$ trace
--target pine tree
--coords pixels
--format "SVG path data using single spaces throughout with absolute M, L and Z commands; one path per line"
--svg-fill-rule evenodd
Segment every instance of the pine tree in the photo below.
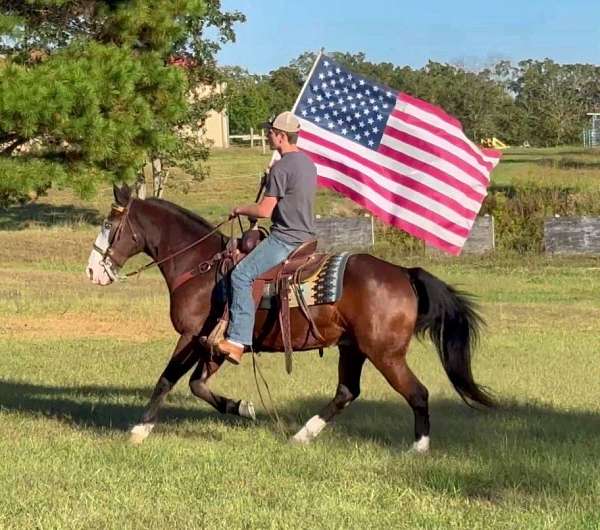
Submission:
M 215 56 L 221 44 L 235 39 L 232 25 L 245 19 L 239 12 L 223 13 L 219 0 L 1 0 L 0 5 L 0 204 L 26 200 L 33 195 L 42 193 L 53 184 L 72 187 L 83 195 L 89 194 L 102 182 L 132 181 L 145 162 L 155 157 L 190 165 L 195 157 L 206 153 L 200 145 L 193 149 L 177 131 L 187 124 L 195 124 L 216 101 L 210 100 L 195 101 L 189 97 L 190 89 L 200 83 L 211 84 L 217 80 Z M 209 26 L 218 40 L 210 40 L 205 33 Z

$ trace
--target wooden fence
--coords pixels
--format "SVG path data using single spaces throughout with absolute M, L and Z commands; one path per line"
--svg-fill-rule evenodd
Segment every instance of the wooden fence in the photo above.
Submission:
M 476 219 L 471 232 L 463 248 L 462 253 L 480 255 L 494 251 L 495 247 L 495 235 L 494 220 L 493 216 L 485 215 Z
M 494 220 L 493 216 L 485 215 L 486 216 L 477 217 L 475 221 L 470 234 L 462 250 L 462 254 L 473 255 L 482 255 L 488 253 L 493 252 L 495 248 L 495 237 Z M 431 254 L 442 254 L 442 251 L 432 247 L 426 246 L 426 251 Z
M 544 244 L 546 253 L 552 255 L 600 255 L 600 218 L 585 217 L 571 218 L 548 218 L 544 225 Z M 334 251 L 353 250 L 370 250 L 374 244 L 374 221 L 371 216 L 367 215 L 363 217 L 343 218 L 322 218 L 318 216 L 315 222 L 320 250 Z M 494 217 L 486 215 L 476 219 L 470 235 L 463 248 L 462 255 L 481 255 L 493 252 L 495 248 L 495 236 Z M 432 247 L 425 247 L 428 253 L 437 254 L 442 252 Z
M 317 216 L 315 223 L 315 227 L 319 244 L 319 250 L 333 251 L 356 250 L 366 250 L 371 249 L 374 243 L 374 235 L 373 218 L 369 216 L 349 218 L 322 218 Z
M 250 134 L 242 135 L 229 135 L 229 140 L 235 139 L 243 141 L 250 141 L 250 147 L 253 149 L 255 142 L 260 142 L 262 149 L 262 153 L 266 155 L 266 138 L 262 129 L 260 130 L 260 134 L 256 133 L 252 127 L 250 130 Z
M 552 255 L 600 255 L 600 218 L 584 217 L 559 217 L 547 219 L 544 224 L 544 244 L 546 253 Z

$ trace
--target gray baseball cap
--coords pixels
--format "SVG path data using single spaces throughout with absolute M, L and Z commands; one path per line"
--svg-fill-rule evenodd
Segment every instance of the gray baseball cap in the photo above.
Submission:
M 285 132 L 292 133 L 297 133 L 300 129 L 300 124 L 298 120 L 292 112 L 286 111 L 281 113 L 273 119 L 263 124 L 263 128 L 268 129 L 274 128 Z

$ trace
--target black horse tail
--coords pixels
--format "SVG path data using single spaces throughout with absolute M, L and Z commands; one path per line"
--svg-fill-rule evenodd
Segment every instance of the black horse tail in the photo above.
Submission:
M 435 346 L 445 371 L 456 391 L 467 405 L 472 406 L 474 402 L 491 408 L 495 405 L 494 400 L 487 389 L 475 383 L 471 368 L 472 352 L 478 341 L 480 329 L 485 324 L 469 295 L 458 291 L 421 268 L 406 268 L 418 297 L 418 313 L 415 331 L 416 336 L 423 337 L 427 332 Z

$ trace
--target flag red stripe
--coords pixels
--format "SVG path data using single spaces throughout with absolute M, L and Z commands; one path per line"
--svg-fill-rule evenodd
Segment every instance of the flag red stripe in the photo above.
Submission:
M 485 193 L 480 193 L 463 182 L 433 166 L 409 156 L 385 145 L 381 144 L 378 150 L 379 153 L 421 172 L 427 173 L 428 175 L 448 184 L 458 190 L 471 199 L 481 203 L 485 196 Z
M 470 230 L 454 222 L 424 206 L 417 203 L 405 197 L 400 196 L 384 188 L 372 180 L 370 177 L 355 169 L 338 162 L 333 161 L 314 153 L 308 153 L 311 158 L 316 164 L 326 166 L 346 175 L 365 186 L 373 190 L 381 196 L 393 203 L 401 207 L 411 211 L 425 218 L 462 238 L 467 238 Z M 472 212 L 471 220 L 475 218 L 476 214 Z
M 419 182 L 387 168 L 379 167 L 372 163 L 370 165 L 368 160 L 361 159 L 357 154 L 352 157 L 348 156 L 347 158 L 351 158 L 356 161 L 398 184 L 409 188 L 454 211 L 456 214 L 468 219 L 472 219 L 476 216 L 476 212 L 465 207 L 460 203 L 452 198 Z M 308 146 L 301 144 L 301 148 L 312 157 L 313 153 Z M 321 153 L 314 153 L 315 156 L 325 156 Z M 368 166 L 376 166 L 374 168 Z
M 437 190 L 430 187 L 411 176 L 395 171 L 376 163 L 348 150 L 340 145 L 329 141 L 322 137 L 309 132 L 305 130 L 300 130 L 300 137 L 318 144 L 339 154 L 349 158 L 372 170 L 377 172 L 400 184 L 410 187 L 426 195 L 452 209 L 466 217 L 471 217 L 473 211 L 464 207 L 461 203 Z M 438 175 L 432 175 L 428 172 L 432 177 L 444 183 L 461 192 L 468 198 L 480 203 L 483 196 L 465 184 L 438 171 Z M 409 159 L 408 162 L 400 161 L 406 165 L 413 166 L 413 159 Z
M 424 121 L 415 116 L 405 112 L 395 109 L 391 114 L 396 118 L 410 125 L 423 129 L 432 134 L 439 137 L 452 144 L 474 158 L 489 171 L 492 171 L 495 166 L 492 162 L 486 160 L 482 155 L 480 151 L 476 150 L 467 142 L 453 135 L 442 129 Z
M 444 112 L 441 108 L 437 106 L 420 99 L 416 98 L 405 93 L 397 93 L 397 99 L 399 100 L 412 105 L 426 112 L 434 115 L 440 119 L 457 128 L 461 131 L 463 130 L 460 121 Z
M 445 150 L 441 147 L 425 140 L 394 128 L 394 126 L 387 124 L 384 134 L 414 147 L 440 159 L 447 161 L 482 184 L 487 187 L 489 180 L 485 175 L 478 171 L 459 157 Z
M 391 225 L 401 229 L 416 237 L 423 239 L 429 244 L 454 255 L 459 255 L 461 251 L 461 247 L 453 245 L 424 229 L 405 220 L 399 218 L 382 209 L 378 205 L 367 198 L 344 185 L 336 181 L 331 180 L 319 175 L 319 180 L 321 184 L 342 194 L 350 198 L 355 202 L 372 212 L 379 218 L 385 222 Z

